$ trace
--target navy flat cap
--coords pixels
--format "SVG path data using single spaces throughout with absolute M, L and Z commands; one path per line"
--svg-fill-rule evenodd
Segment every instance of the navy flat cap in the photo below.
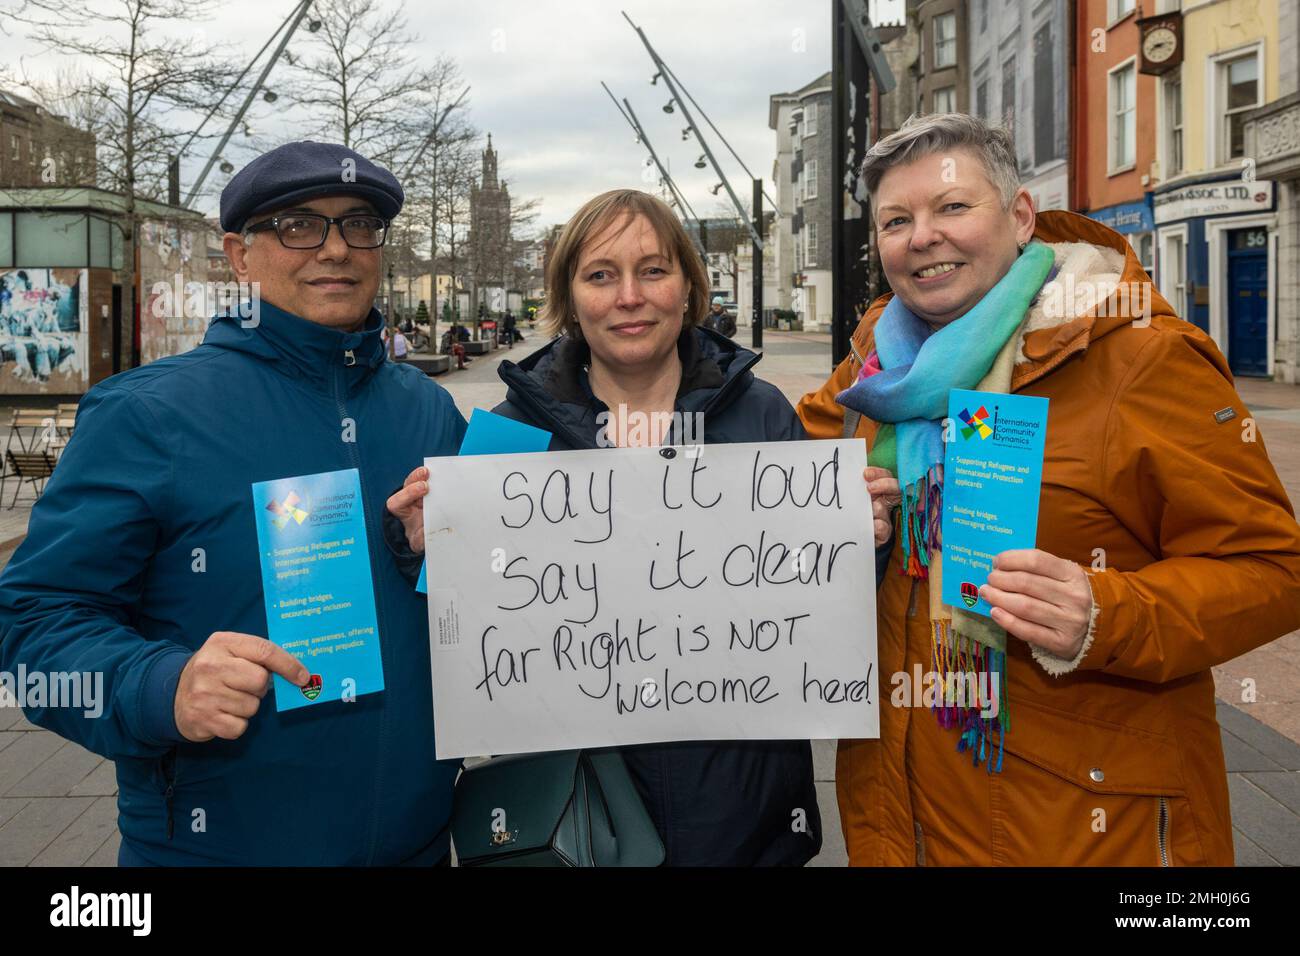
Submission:
M 283 145 L 255 159 L 237 173 L 223 190 L 220 203 L 220 225 L 226 231 L 239 233 L 252 216 L 288 206 L 298 202 L 330 195 L 354 195 L 368 200 L 385 219 L 393 219 L 403 206 L 404 195 L 401 185 L 389 171 L 342 145 L 302 141 Z

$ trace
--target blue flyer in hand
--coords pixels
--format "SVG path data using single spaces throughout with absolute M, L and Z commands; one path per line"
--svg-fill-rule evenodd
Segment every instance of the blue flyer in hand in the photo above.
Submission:
M 254 483 L 252 490 L 268 626 L 268 638 L 302 661 L 312 675 L 307 685 L 300 689 L 276 674 L 273 678 L 278 712 L 383 691 L 384 681 L 363 503 L 358 470 L 347 470 Z
M 986 582 L 993 558 L 1002 551 L 1035 548 L 1049 401 L 1045 398 L 954 389 L 949 396 L 948 418 L 956 432 L 946 434 L 943 492 L 942 539 L 942 599 L 945 604 L 989 617 L 991 608 L 977 593 Z

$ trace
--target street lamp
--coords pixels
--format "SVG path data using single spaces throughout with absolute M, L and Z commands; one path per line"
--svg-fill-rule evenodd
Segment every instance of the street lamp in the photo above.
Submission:
M 667 102 L 662 108 L 663 112 L 670 114 L 674 113 L 675 111 L 672 101 Z
M 278 94 L 271 90 L 265 90 L 262 97 L 265 102 L 270 103 L 274 103 L 278 98 Z
M 222 173 L 227 175 L 234 172 L 235 167 L 227 160 L 223 159 L 220 164 L 219 168 Z
M 698 169 L 705 169 L 707 166 L 705 154 L 701 154 L 700 156 L 694 164 L 694 167 Z

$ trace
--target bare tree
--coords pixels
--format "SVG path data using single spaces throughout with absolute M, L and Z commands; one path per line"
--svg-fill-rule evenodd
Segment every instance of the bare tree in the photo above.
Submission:
M 27 26 L 30 36 L 47 51 L 75 58 L 85 72 L 71 72 L 53 83 L 23 82 L 36 95 L 54 100 L 42 104 L 54 111 L 71 115 L 97 137 L 98 185 L 123 195 L 125 210 L 117 225 L 123 237 L 126 270 L 132 274 L 126 314 L 134 314 L 140 278 L 137 269 L 139 199 L 165 199 L 168 161 L 186 132 L 183 115 L 204 108 L 222 77 L 211 47 L 177 35 L 178 28 L 206 16 L 212 9 L 212 0 L 24 0 L 11 18 Z
M 297 75 L 288 94 L 318 122 L 313 132 L 349 147 L 365 149 L 368 156 L 386 165 L 399 166 L 421 146 L 435 92 L 449 86 L 447 71 L 455 66 L 442 57 L 429 67 L 418 67 L 411 50 L 418 37 L 408 31 L 402 2 L 387 9 L 379 0 L 316 0 L 314 16 L 321 21 L 321 29 L 310 36 L 313 55 L 300 55 L 295 64 Z

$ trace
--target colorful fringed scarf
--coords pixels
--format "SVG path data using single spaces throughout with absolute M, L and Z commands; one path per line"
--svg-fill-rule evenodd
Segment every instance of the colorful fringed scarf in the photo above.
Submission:
M 910 311 L 896 295 L 887 305 L 874 329 L 875 351 L 868 356 L 856 383 L 836 397 L 839 403 L 880 424 L 868 463 L 886 468 L 899 478 L 902 496 L 900 527 L 907 575 L 929 581 L 933 671 L 945 686 L 937 716 L 942 726 L 959 728 L 958 751 L 970 750 L 975 766 L 984 760 L 989 771 L 1001 771 L 1003 738 L 1009 730 L 1006 687 L 1006 633 L 990 619 L 941 603 L 941 532 L 945 417 L 952 388 L 1008 392 L 1018 332 L 1054 264 L 1054 253 L 1048 246 L 1036 241 L 1028 245 L 1004 277 L 969 312 L 936 331 Z M 992 693 L 998 694 L 996 717 L 980 716 L 990 709 Z M 973 706 L 966 691 L 973 685 L 979 689 Z M 992 752 L 994 731 L 997 735 L 997 761 Z

